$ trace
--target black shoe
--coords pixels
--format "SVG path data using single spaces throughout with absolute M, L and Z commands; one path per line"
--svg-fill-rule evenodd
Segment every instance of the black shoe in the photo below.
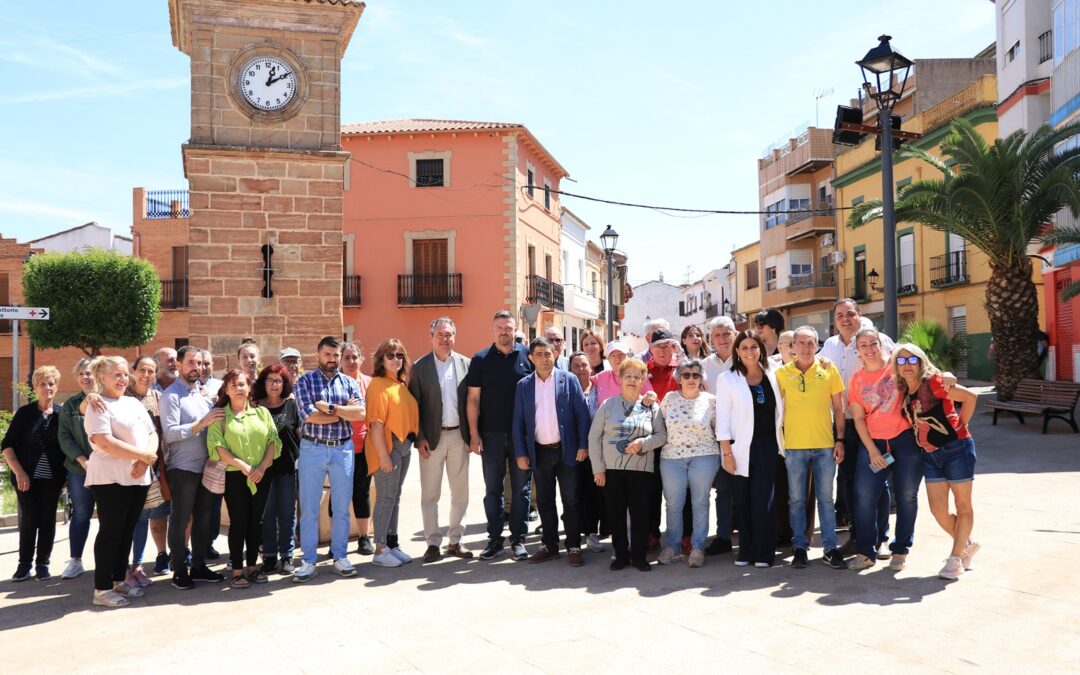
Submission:
M 272 574 L 276 572 L 278 567 L 276 556 L 264 556 L 262 565 L 260 569 L 261 574 L 266 575 Z
M 822 562 L 834 569 L 846 569 L 846 563 L 844 558 L 839 549 L 834 548 L 824 554 Z
M 629 564 L 628 559 L 622 558 L 615 558 L 610 564 L 609 569 L 613 571 L 618 571 L 626 568 Z
M 493 559 L 502 553 L 504 549 L 503 542 L 501 538 L 490 540 L 485 548 L 478 557 L 482 560 L 489 560 Z
M 795 568 L 799 569 L 806 568 L 808 564 L 808 555 L 806 549 L 795 549 L 792 565 Z
M 52 576 L 47 565 L 37 565 L 35 568 L 35 579 L 38 581 L 44 581 L 48 580 L 52 578 Z
M 190 575 L 186 572 L 178 572 L 174 574 L 172 581 L 172 586 L 179 590 L 192 590 L 195 586 L 194 582 Z
M 511 549 L 514 559 L 521 561 L 527 560 L 529 556 L 523 542 L 518 542 L 511 544 Z
M 220 558 L 220 554 L 211 544 L 207 548 L 205 558 L 207 560 L 217 560 Z
M 170 562 L 168 554 L 164 552 L 158 554 L 155 560 L 155 564 L 153 570 L 155 574 L 160 575 L 167 574 L 170 569 Z
M 639 559 L 631 562 L 632 566 L 636 569 L 643 572 L 652 572 L 652 567 L 646 559 Z
M 365 536 L 358 537 L 357 553 L 360 555 L 373 555 L 376 550 L 369 537 Z
M 717 555 L 731 552 L 733 548 L 731 540 L 718 537 L 716 537 L 708 544 L 704 550 L 705 555 Z
M 30 579 L 31 564 L 26 564 L 24 565 L 19 565 L 15 573 L 12 578 L 12 582 L 20 582 Z
M 213 571 L 204 565 L 198 568 L 192 569 L 190 576 L 193 581 L 199 581 L 211 583 L 219 583 L 224 580 L 224 576 L 221 574 Z

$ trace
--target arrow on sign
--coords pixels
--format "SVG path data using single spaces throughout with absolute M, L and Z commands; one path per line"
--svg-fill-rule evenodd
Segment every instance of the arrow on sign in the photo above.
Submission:
M 47 320 L 50 313 L 50 308 L 45 307 L 0 306 L 0 319 L 13 320 Z

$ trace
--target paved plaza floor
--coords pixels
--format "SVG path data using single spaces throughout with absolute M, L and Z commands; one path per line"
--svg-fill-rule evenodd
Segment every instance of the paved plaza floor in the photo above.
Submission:
M 584 568 L 569 568 L 565 557 L 538 565 L 514 562 L 447 559 L 426 566 L 417 561 L 398 569 L 375 568 L 366 557 L 350 554 L 360 573 L 349 579 L 334 576 L 322 548 L 319 577 L 303 586 L 274 575 L 269 584 L 238 591 L 224 584 L 177 592 L 163 576 L 127 608 L 112 610 L 91 607 L 92 573 L 70 581 L 10 582 L 16 564 L 17 530 L 0 529 L 0 637 L 4 672 L 307 673 L 415 671 L 430 672 L 554 672 L 558 671 L 839 673 L 844 672 L 1060 672 L 1080 669 L 1080 587 L 1074 571 L 1080 558 L 1080 437 L 1058 421 L 1044 437 L 1037 422 L 1003 419 L 996 428 L 980 410 L 973 425 L 979 456 L 974 495 L 977 539 L 984 545 L 972 570 L 954 583 L 936 578 L 950 545 L 932 518 L 922 492 L 915 542 L 906 571 L 892 574 L 883 564 L 863 573 L 833 570 L 816 562 L 821 549 L 812 549 L 809 569 L 790 568 L 790 550 L 779 568 L 735 568 L 732 555 L 708 558 L 704 568 L 655 567 L 651 573 L 608 570 L 609 553 L 587 553 Z M 400 523 L 404 549 L 418 558 L 423 552 L 416 458 L 403 495 Z M 473 461 L 466 545 L 478 554 L 485 542 L 480 464 Z M 67 557 L 67 526 L 58 526 L 53 572 L 59 574 Z M 93 526 L 85 563 L 92 569 Z M 529 536 L 530 553 L 539 540 Z M 444 488 L 444 519 L 449 496 Z M 226 551 L 224 535 L 216 548 Z

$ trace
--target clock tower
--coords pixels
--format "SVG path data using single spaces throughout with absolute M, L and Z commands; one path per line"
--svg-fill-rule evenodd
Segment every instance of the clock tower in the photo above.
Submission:
M 310 368 L 318 341 L 325 335 L 342 335 L 342 231 L 343 191 L 348 178 L 348 155 L 340 149 L 340 62 L 365 5 L 356 0 L 168 0 L 173 44 L 191 58 L 191 135 L 181 149 L 190 191 L 189 278 L 190 341 L 222 356 L 234 354 L 242 336 L 255 336 L 267 364 L 286 346 L 301 349 Z

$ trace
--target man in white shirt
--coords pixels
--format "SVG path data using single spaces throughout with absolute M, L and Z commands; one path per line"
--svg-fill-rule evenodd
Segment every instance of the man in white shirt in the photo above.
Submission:
M 469 431 L 465 409 L 467 395 L 465 383 L 471 360 L 453 351 L 456 339 L 456 326 L 450 317 L 439 317 L 430 324 L 432 351 L 415 361 L 409 382 L 410 391 L 418 403 L 420 422 L 416 445 L 420 458 L 422 520 L 427 548 L 422 560 L 427 564 L 441 558 L 440 547 L 443 535 L 437 518 L 444 470 L 450 486 L 451 500 L 447 555 L 469 559 L 474 555 L 461 547 L 460 541 L 465 531 L 464 518 L 469 498 L 468 470 L 469 466 Z
M 834 324 L 838 333 L 826 339 L 819 354 L 836 366 L 846 387 L 850 385 L 852 375 L 862 367 L 855 345 L 854 335 L 862 326 L 863 319 L 858 303 L 849 298 L 842 298 L 834 304 Z M 847 406 L 847 400 L 844 396 L 845 431 L 844 436 L 844 459 L 840 465 L 837 477 L 837 501 L 838 519 L 846 519 L 850 524 L 849 539 L 840 549 L 841 554 L 848 556 L 855 554 L 854 497 L 854 477 L 859 446 L 859 438 Z M 894 350 L 895 344 L 892 337 L 879 333 L 881 351 L 887 360 Z M 878 504 L 879 518 L 883 517 L 887 520 L 890 507 L 890 497 L 887 490 L 883 490 Z
M 733 346 L 737 331 L 732 320 L 726 316 L 718 316 L 707 322 L 708 338 L 714 353 L 702 361 L 702 366 L 705 377 L 705 385 L 708 391 L 715 394 L 720 377 L 731 369 L 733 361 Z M 715 539 L 705 548 L 706 555 L 715 555 L 730 552 L 732 548 L 731 538 L 732 534 L 733 506 L 730 476 L 721 466 L 713 482 L 716 493 L 715 503 L 717 527 Z

